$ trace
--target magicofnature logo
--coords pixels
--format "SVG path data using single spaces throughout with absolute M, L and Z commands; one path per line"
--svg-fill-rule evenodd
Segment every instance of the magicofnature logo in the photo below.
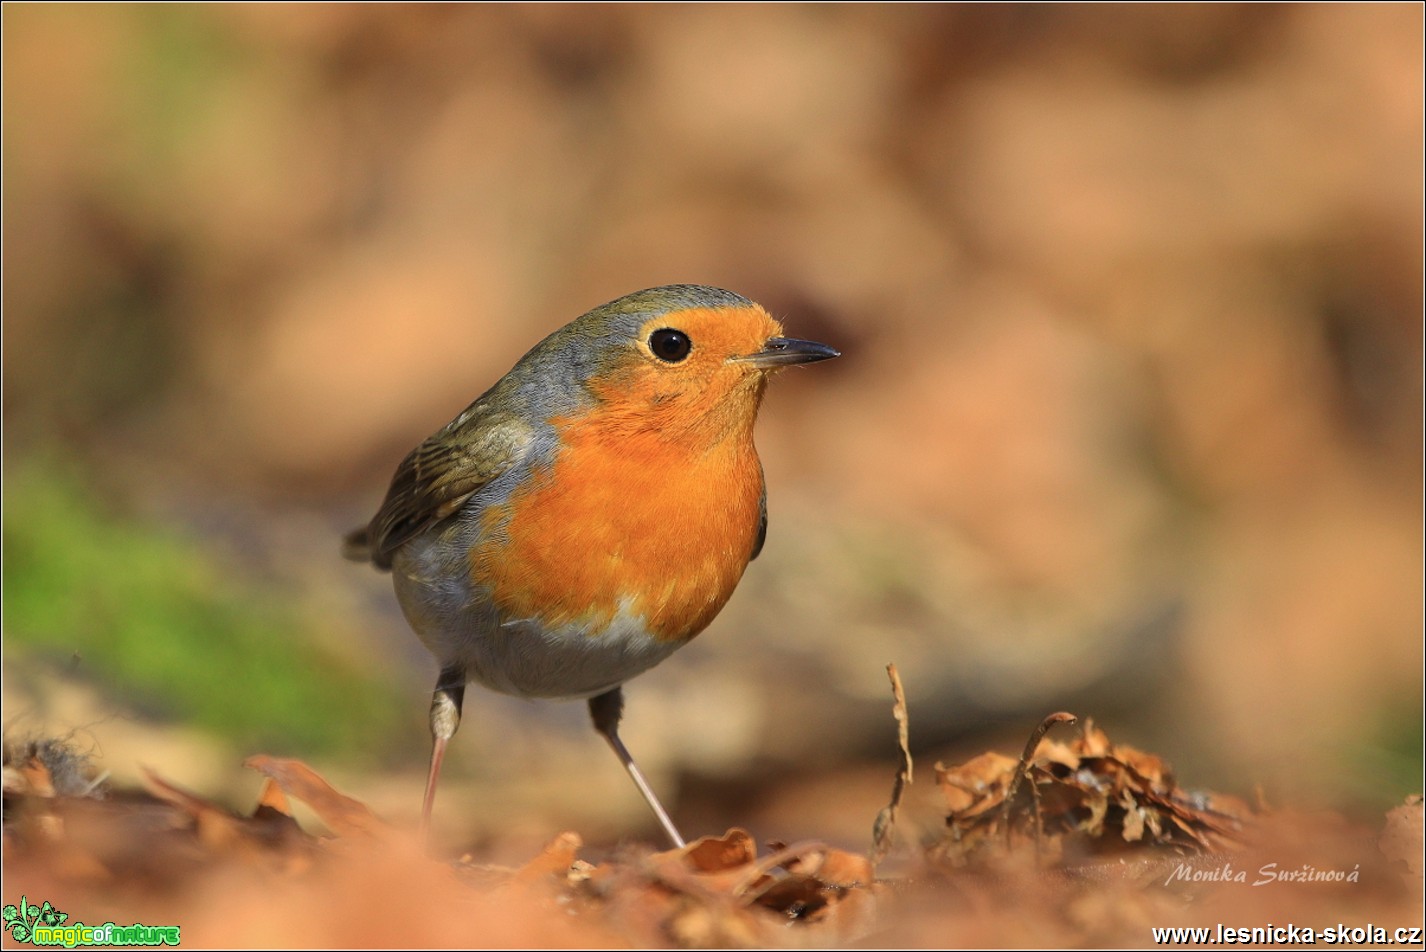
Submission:
M 39 906 L 29 903 L 23 895 L 18 905 L 11 904 L 3 906 L 3 925 L 14 940 L 40 946 L 57 946 L 68 948 L 83 946 L 145 946 L 178 945 L 180 941 L 180 926 L 149 926 L 137 923 L 123 927 L 111 922 L 91 927 L 81 922 L 68 924 L 69 915 L 45 901 Z

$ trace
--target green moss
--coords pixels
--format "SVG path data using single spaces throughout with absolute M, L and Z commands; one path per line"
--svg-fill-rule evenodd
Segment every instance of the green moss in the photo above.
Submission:
M 244 749 L 284 749 L 299 755 L 372 752 L 391 746 L 402 716 L 393 684 L 387 684 L 314 642 L 311 624 L 293 601 L 267 593 L 193 542 L 165 529 L 106 513 L 80 479 L 60 466 L 33 462 L 7 469 L 4 484 L 4 626 L 6 651 L 63 661 L 78 657 L 77 673 L 147 712 L 211 730 Z
M 1408 794 L 1420 794 L 1423 774 L 1423 750 L 1426 746 L 1418 694 L 1415 698 L 1386 699 L 1378 714 L 1378 727 L 1355 752 L 1356 775 L 1365 779 L 1358 784 L 1364 799 L 1383 809 L 1397 805 Z

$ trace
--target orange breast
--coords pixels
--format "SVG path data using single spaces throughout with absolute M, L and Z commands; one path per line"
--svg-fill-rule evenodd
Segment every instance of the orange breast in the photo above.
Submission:
M 561 432 L 561 448 L 553 464 L 511 494 L 508 503 L 485 513 L 484 540 L 471 554 L 472 580 L 488 590 L 506 618 L 538 618 L 544 625 L 588 624 L 591 636 L 600 633 L 621 609 L 642 617 L 650 633 L 661 640 L 686 640 L 705 628 L 730 597 L 747 564 L 754 543 L 763 488 L 762 473 L 751 438 L 752 413 L 747 420 L 710 446 L 696 440 L 674 440 L 656 430 L 631 430 L 614 418 L 601 425 L 592 420 L 554 421 Z

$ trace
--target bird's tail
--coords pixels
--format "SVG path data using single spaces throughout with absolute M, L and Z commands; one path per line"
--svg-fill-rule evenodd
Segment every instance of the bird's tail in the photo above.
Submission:
M 364 563 L 372 561 L 373 556 L 369 526 L 364 526 L 348 533 L 344 538 L 342 548 L 342 553 L 345 558 L 354 562 Z

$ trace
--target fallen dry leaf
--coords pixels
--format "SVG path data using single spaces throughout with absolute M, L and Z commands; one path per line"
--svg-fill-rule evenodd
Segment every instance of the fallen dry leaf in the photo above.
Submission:
M 337 791 L 306 764 L 293 759 L 274 758 L 267 755 L 257 755 L 246 759 L 245 765 L 262 773 L 273 781 L 285 792 L 310 806 L 330 829 L 340 836 L 359 834 L 371 835 L 388 832 L 389 828 L 377 818 L 366 805 Z
M 1420 888 L 1423 876 L 1423 796 L 1418 794 L 1407 797 L 1405 802 L 1389 811 L 1385 827 L 1378 841 L 1381 852 L 1390 860 L 1404 863 L 1409 877 L 1414 880 L 1415 888 Z
M 931 851 L 937 860 L 954 867 L 968 864 L 992 842 L 1028 831 L 1041 854 L 1050 857 L 1102 854 L 1136 847 L 1168 849 L 1179 853 L 1226 849 L 1246 818 L 1246 810 L 1226 799 L 1180 789 L 1162 758 L 1111 742 L 1103 731 L 1087 721 L 1079 738 L 1069 744 L 1042 739 L 1044 730 L 1054 722 L 1065 722 L 1071 715 L 1051 715 L 1034 734 L 1020 761 L 991 751 L 954 768 L 936 764 L 937 781 L 949 808 L 946 833 Z M 1021 777 L 1028 786 L 1028 797 L 1015 790 Z

